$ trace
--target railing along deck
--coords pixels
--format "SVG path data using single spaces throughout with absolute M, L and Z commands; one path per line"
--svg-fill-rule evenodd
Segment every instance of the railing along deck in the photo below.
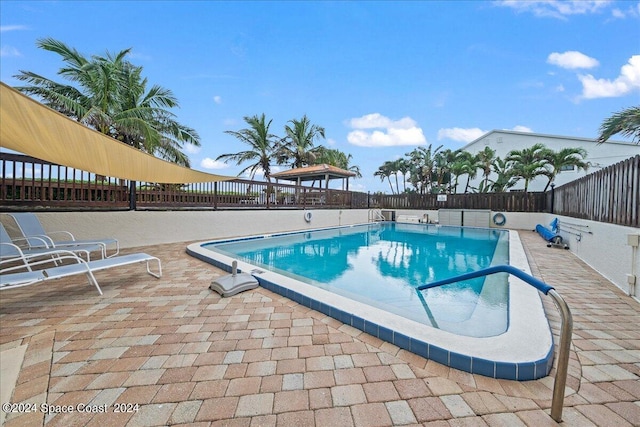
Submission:
M 106 177 L 36 159 L 28 156 L 1 152 L 0 157 L 2 175 L 0 186 L 0 206 L 6 210 L 35 209 L 154 209 L 288 208 L 292 209 L 351 208 L 367 208 L 368 194 L 340 190 L 236 179 L 228 181 L 176 184 L 137 182 Z
M 415 209 L 422 210 L 455 209 L 487 209 L 498 212 L 544 212 L 633 227 L 640 227 L 640 155 L 547 192 L 528 192 L 449 194 L 427 194 L 405 193 L 397 195 L 375 194 L 261 181 L 235 179 L 230 181 L 176 184 L 136 182 L 98 175 L 19 154 L 0 152 L 0 210 L 56 210 L 195 209 L 318 209 L 326 208 L 341 209 Z

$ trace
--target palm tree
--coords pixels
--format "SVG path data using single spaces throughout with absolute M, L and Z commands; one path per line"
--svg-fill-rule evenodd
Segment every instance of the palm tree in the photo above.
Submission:
M 14 77 L 29 84 L 16 88 L 26 94 L 38 96 L 44 104 L 96 130 L 149 153 L 185 166 L 189 166 L 189 159 L 181 150 L 184 143 L 200 146 L 199 136 L 196 131 L 177 122 L 174 115 L 167 108 L 178 107 L 178 102 L 170 90 L 154 85 L 147 91 L 148 80 L 142 77 L 142 68 L 135 66 L 125 59 L 131 49 L 123 50 L 114 55 L 107 52 L 106 56 L 92 56 L 89 60 L 74 49 L 55 39 L 48 38 L 37 41 L 38 47 L 59 54 L 66 66 L 57 72 L 64 78 L 76 82 L 77 86 L 62 84 L 32 72 L 22 71 Z
M 379 176 L 382 182 L 385 178 L 388 180 L 392 194 L 394 194 L 394 192 L 390 177 L 392 174 L 392 162 L 386 161 L 383 165 L 382 164 L 374 174 L 374 176 Z
M 451 173 L 455 175 L 455 179 L 454 186 L 457 192 L 458 181 L 460 176 L 467 175 L 467 178 L 465 186 L 464 193 L 468 193 L 469 191 L 471 179 L 475 179 L 477 175 L 477 172 L 481 165 L 477 157 L 469 152 L 465 151 L 460 151 L 456 153 L 450 166 Z
M 446 149 L 437 153 L 434 159 L 434 169 L 438 188 L 440 191 L 451 192 L 451 177 L 452 179 L 451 167 L 459 151 L 454 151 L 450 149 Z
M 285 126 L 286 137 L 282 142 L 279 148 L 279 163 L 282 164 L 292 160 L 292 168 L 299 168 L 314 163 L 314 144 L 316 139 L 320 138 L 325 138 L 325 128 L 312 124 L 305 114 L 299 121 L 294 119 L 289 121 L 290 125 Z
M 545 166 L 548 162 L 545 157 L 548 150 L 543 144 L 539 143 L 527 148 L 520 150 L 513 150 L 508 153 L 506 160 L 511 162 L 511 176 L 517 181 L 521 179 L 525 181 L 524 189 L 525 193 L 528 192 L 528 188 L 529 182 L 539 176 L 543 175 L 548 176 L 549 172 Z
M 497 178 L 491 183 L 490 187 L 491 191 L 496 192 L 504 192 L 508 189 L 514 186 L 517 180 L 512 177 L 511 163 L 498 157 L 497 157 L 492 165 L 492 171 L 497 174 Z
M 453 157 L 451 162 L 449 165 L 449 170 L 451 174 L 455 177 L 453 184 L 451 186 L 453 195 L 457 193 L 459 182 L 459 178 L 463 175 L 467 173 L 468 169 L 468 161 L 467 161 L 469 153 L 461 150 L 460 150 L 453 153 Z
M 402 174 L 403 180 L 403 192 L 406 192 L 406 186 L 407 176 L 411 170 L 411 166 L 408 160 L 404 158 L 400 158 L 395 161 L 395 167 L 398 173 Z
M 409 163 L 411 167 L 410 181 L 415 188 L 422 194 L 426 191 L 431 191 L 432 173 L 434 169 L 435 159 L 436 155 L 442 147 L 442 145 L 433 150 L 432 149 L 432 144 L 426 147 L 421 146 L 406 154 L 409 158 Z
M 590 165 L 582 160 L 587 156 L 586 150 L 579 148 L 564 148 L 556 152 L 550 149 L 546 150 L 544 156 L 547 162 L 548 168 L 549 166 L 548 181 L 543 191 L 547 191 L 548 188 L 558 174 L 563 168 L 568 166 L 577 167 L 578 170 L 582 169 L 587 170 Z
M 266 121 L 264 112 L 259 118 L 257 115 L 250 117 L 244 117 L 245 121 L 250 127 L 236 131 L 225 131 L 225 133 L 232 135 L 244 143 L 248 144 L 251 149 L 233 154 L 223 154 L 218 156 L 216 160 L 223 160 L 226 162 L 229 160 L 236 161 L 237 165 L 250 161 L 253 162 L 242 170 L 239 175 L 249 171 L 251 180 L 253 180 L 257 171 L 262 170 L 267 181 L 270 182 L 270 165 L 277 157 L 277 141 L 280 139 L 275 135 L 270 133 L 269 130 L 272 120 Z
M 337 149 L 330 149 L 323 146 L 318 146 L 316 150 L 314 150 L 315 157 L 314 164 L 326 164 L 350 171 L 354 173 L 356 178 L 363 178 L 360 169 L 357 165 L 350 165 L 353 158 L 351 154 L 347 154 Z
M 398 174 L 402 172 L 400 172 L 401 164 L 400 159 L 395 159 L 397 160 L 391 161 L 389 163 L 391 170 L 391 174 L 394 175 L 395 181 L 396 194 L 400 194 L 398 176 Z
M 489 176 L 492 171 L 492 166 L 496 158 L 496 151 L 487 146 L 485 146 L 483 150 L 476 154 L 478 164 L 483 173 L 483 181 L 482 188 L 487 189 L 488 187 Z
M 640 144 L 640 106 L 634 106 L 615 113 L 604 121 L 603 122 L 600 127 L 600 134 L 597 139 L 599 144 L 608 140 L 612 135 L 620 133 L 624 136 L 631 137 L 635 143 Z

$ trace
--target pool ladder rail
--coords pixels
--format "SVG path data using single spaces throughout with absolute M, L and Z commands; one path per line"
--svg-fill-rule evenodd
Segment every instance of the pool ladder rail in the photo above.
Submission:
M 557 368 L 554 384 L 551 411 L 551 417 L 558 423 L 562 421 L 562 414 L 566 382 L 568 370 L 569 353 L 573 326 L 573 322 L 571 312 L 568 306 L 562 297 L 557 293 L 553 287 L 530 275 L 512 266 L 506 265 L 498 265 L 492 267 L 433 282 L 417 287 L 418 292 L 419 291 L 452 283 L 486 276 L 491 274 L 500 273 L 508 273 L 517 277 L 547 295 L 551 297 L 561 316 L 561 325 L 559 349 Z
M 368 212 L 368 222 L 375 222 L 386 221 L 386 219 L 383 214 L 382 216 L 382 211 L 379 209 L 370 209 Z

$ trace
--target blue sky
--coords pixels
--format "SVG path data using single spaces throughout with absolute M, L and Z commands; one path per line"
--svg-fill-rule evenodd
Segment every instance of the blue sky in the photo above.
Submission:
M 84 1 L 3 1 L 0 5 L 0 80 L 12 86 L 20 84 L 13 76 L 23 69 L 62 81 L 56 73 L 63 65 L 58 55 L 36 48 L 36 40 L 52 36 L 88 56 L 132 48 L 130 61 L 142 67 L 149 82 L 173 90 L 181 108 L 173 110 L 179 121 L 200 133 L 202 147 L 187 147 L 193 168 L 234 177 L 243 168 L 214 161 L 219 154 L 241 152 L 245 147 L 224 131 L 246 128 L 242 117 L 265 113 L 272 122 L 272 131 L 281 136 L 288 121 L 307 115 L 313 123 L 326 128 L 326 140 L 319 143 L 351 154 L 365 177 L 351 182 L 351 189 L 371 192 L 389 188 L 372 175 L 383 162 L 403 156 L 419 145 L 457 149 L 494 128 L 579 137 L 596 138 L 601 122 L 612 113 L 640 103 L 640 2 L 636 1 L 530 1 L 294 2 Z

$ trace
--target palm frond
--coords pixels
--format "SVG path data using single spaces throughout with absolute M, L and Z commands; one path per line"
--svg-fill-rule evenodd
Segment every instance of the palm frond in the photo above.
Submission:
M 619 134 L 626 137 L 630 137 L 635 144 L 640 144 L 640 106 L 634 106 L 615 113 L 610 117 L 604 120 L 599 129 L 600 133 L 596 141 L 600 144 L 606 142 L 612 135 Z

